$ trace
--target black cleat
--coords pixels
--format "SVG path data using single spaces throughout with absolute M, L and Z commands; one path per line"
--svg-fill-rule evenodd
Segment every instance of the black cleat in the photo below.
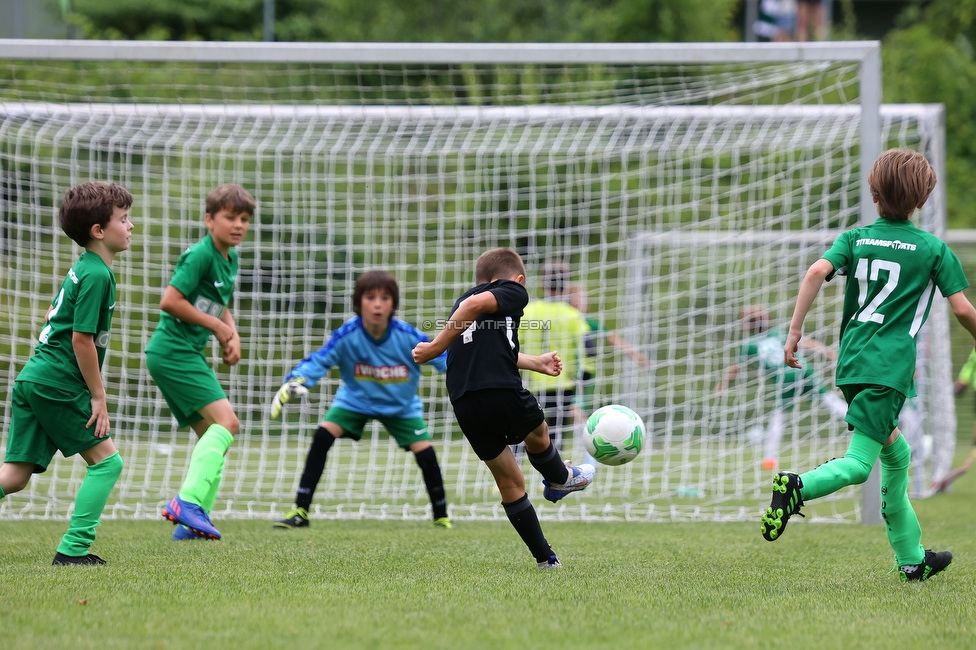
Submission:
M 780 472 L 773 479 L 772 485 L 773 491 L 770 507 L 767 508 L 761 519 L 761 529 L 763 537 L 768 541 L 776 541 L 784 532 L 789 519 L 793 515 L 804 516 L 799 512 L 803 503 L 800 491 L 802 484 L 798 475 L 794 473 Z
M 88 554 L 84 556 L 69 556 L 57 552 L 51 565 L 58 566 L 81 565 L 105 565 L 106 561 L 94 554 Z
M 934 552 L 930 550 L 926 550 L 922 564 L 912 565 L 903 565 L 898 568 L 900 576 L 901 582 L 914 581 L 923 581 L 940 572 L 948 566 L 951 562 L 953 557 L 951 553 L 947 551 L 941 552 Z

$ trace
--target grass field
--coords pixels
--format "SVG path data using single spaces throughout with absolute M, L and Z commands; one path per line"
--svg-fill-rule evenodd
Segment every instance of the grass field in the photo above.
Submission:
M 926 545 L 953 551 L 957 558 L 947 571 L 925 583 L 900 584 L 881 526 L 793 523 L 782 540 L 770 545 L 760 537 L 758 524 L 545 523 L 545 530 L 566 568 L 540 572 L 507 522 L 462 522 L 452 531 L 436 530 L 427 522 L 317 521 L 306 531 L 278 531 L 262 520 L 217 521 L 226 538 L 220 542 L 172 542 L 167 522 L 113 520 L 103 523 L 94 550 L 110 562 L 104 567 L 50 567 L 64 521 L 0 521 L 0 645 L 9 648 L 537 648 L 767 648 L 976 648 L 976 524 L 971 505 L 976 497 L 975 473 L 961 477 L 950 493 L 917 502 Z M 963 445 L 957 456 L 961 460 L 970 449 Z

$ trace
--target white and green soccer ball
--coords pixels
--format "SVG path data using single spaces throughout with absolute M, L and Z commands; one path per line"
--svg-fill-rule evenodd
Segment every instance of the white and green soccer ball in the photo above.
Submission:
M 584 444 L 590 455 L 602 464 L 617 466 L 628 463 L 638 456 L 644 444 L 645 428 L 643 421 L 633 410 L 621 405 L 609 405 L 599 409 L 590 415 L 585 426 Z

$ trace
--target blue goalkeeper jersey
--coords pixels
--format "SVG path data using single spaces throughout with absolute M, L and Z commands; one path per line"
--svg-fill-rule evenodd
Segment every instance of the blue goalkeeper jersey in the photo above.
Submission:
M 428 342 L 429 338 L 410 324 L 395 318 L 391 319 L 383 339 L 375 340 L 364 328 L 361 319 L 357 316 L 347 321 L 335 331 L 324 346 L 301 361 L 286 377 L 286 381 L 296 377 L 305 377 L 307 387 L 313 386 L 333 367 L 338 367 L 342 384 L 336 393 L 332 406 L 375 417 L 408 418 L 423 418 L 423 406 L 417 392 L 422 367 L 413 361 L 412 351 L 418 342 Z M 442 373 L 446 371 L 446 352 L 427 363 Z

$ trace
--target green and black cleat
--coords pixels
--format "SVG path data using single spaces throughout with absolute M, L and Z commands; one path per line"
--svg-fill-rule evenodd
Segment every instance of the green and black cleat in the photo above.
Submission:
M 794 473 L 782 472 L 773 477 L 772 486 L 773 493 L 770 506 L 766 510 L 761 519 L 761 529 L 763 537 L 768 541 L 774 541 L 781 537 L 791 516 L 795 515 L 804 516 L 799 512 L 803 503 L 800 491 L 802 484 L 798 475 Z
M 903 565 L 898 568 L 900 576 L 901 582 L 914 581 L 924 581 L 946 568 L 951 563 L 953 556 L 949 551 L 935 552 L 926 549 L 924 556 L 923 563 L 915 565 Z

